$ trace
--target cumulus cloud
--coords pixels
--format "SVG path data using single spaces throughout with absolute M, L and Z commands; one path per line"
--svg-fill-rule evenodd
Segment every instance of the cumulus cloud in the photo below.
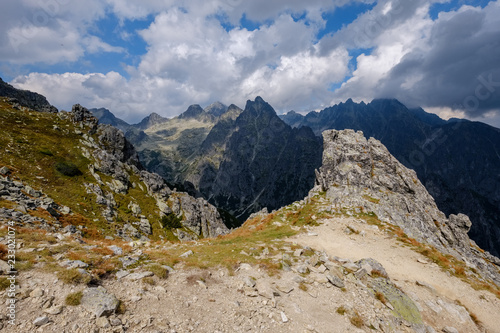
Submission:
M 500 69 L 498 62 L 500 55 L 500 5 L 498 1 L 490 3 L 484 10 L 478 7 L 464 6 L 455 11 L 440 14 L 437 20 L 432 21 L 428 14 L 429 3 L 416 4 L 412 12 L 405 10 L 402 21 L 396 14 L 387 23 L 387 29 L 376 29 L 372 39 L 366 39 L 367 43 L 363 47 L 374 47 L 373 52 L 369 55 L 360 55 L 357 59 L 357 68 L 352 77 L 336 92 L 334 101 L 342 100 L 349 97 L 366 101 L 380 97 L 396 98 L 410 106 L 420 106 L 444 115 L 451 114 L 496 124 L 500 102 Z M 350 35 L 350 31 L 370 31 L 354 25 L 325 42 L 324 47 L 331 47 L 342 44 L 340 39 Z M 371 12 L 366 16 L 381 17 Z M 448 110 L 444 114 L 437 110 Z
M 379 97 L 397 98 L 411 106 L 423 106 L 439 114 L 465 116 L 494 123 L 500 117 L 497 111 L 500 100 L 500 69 L 497 63 L 500 56 L 500 1 L 491 1 L 486 8 L 463 6 L 455 11 L 440 13 L 438 19 L 432 20 L 428 12 L 432 4 L 447 0 L 362 0 L 357 2 L 371 3 L 375 6 L 341 29 L 318 40 L 318 32 L 326 26 L 325 15 L 350 2 L 346 0 L 277 1 L 209 0 L 146 0 L 139 3 L 133 0 L 92 0 L 74 3 L 66 0 L 21 0 L 1 5 L 26 20 L 14 20 L 0 10 L 0 59 L 6 64 L 21 66 L 38 62 L 46 64 L 84 62 L 86 55 L 105 52 L 128 53 L 125 48 L 112 45 L 92 34 L 93 23 L 111 13 L 124 25 L 129 21 L 153 19 L 148 27 L 139 31 L 120 31 L 124 41 L 130 41 L 132 35 L 141 36 L 148 49 L 138 60 L 126 65 L 122 74 L 116 72 L 83 74 L 76 73 L 54 74 L 33 73 L 14 79 L 14 85 L 43 93 L 58 107 L 68 108 L 78 102 L 90 107 L 107 107 L 125 120 L 134 122 L 152 112 L 174 117 L 193 103 L 208 104 L 216 100 L 244 105 L 245 100 L 260 95 L 270 102 L 278 111 L 318 109 L 350 98 L 367 101 Z M 8 40 L 23 35 L 37 36 L 19 44 L 15 52 Z M 239 24 L 242 17 L 257 22 L 256 28 L 248 30 Z M 34 25 L 36 13 L 44 13 L 49 19 Z M 357 54 L 354 67 L 349 53 L 353 50 Z M 341 83 L 341 88 L 330 91 Z

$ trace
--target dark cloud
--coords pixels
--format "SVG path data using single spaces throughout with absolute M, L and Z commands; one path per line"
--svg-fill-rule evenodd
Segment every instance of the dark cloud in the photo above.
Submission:
M 432 28 L 428 42 L 404 56 L 400 63 L 393 68 L 385 79 L 381 81 L 380 88 L 377 93 L 378 97 L 387 96 L 393 96 L 408 104 L 432 107 L 449 107 L 460 110 L 464 110 L 469 117 L 478 117 L 490 111 L 500 109 L 500 25 L 498 19 L 500 12 L 498 3 L 493 3 L 482 11 L 472 8 L 463 10 L 455 15 L 445 15 L 438 20 Z

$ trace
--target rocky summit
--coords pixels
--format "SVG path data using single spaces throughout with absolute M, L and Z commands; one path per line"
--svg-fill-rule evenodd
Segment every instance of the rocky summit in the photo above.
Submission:
M 215 158 L 202 163 L 220 162 L 214 170 L 215 177 L 223 177 L 222 170 L 237 170 L 244 179 L 238 184 L 265 191 L 270 186 L 265 175 L 266 165 L 275 165 L 273 172 L 280 172 L 279 163 L 300 155 L 293 155 L 311 144 L 324 147 L 304 198 L 269 212 L 265 209 L 251 215 L 240 227 L 229 230 L 231 215 L 199 196 L 194 197 L 167 183 L 160 175 L 145 170 L 135 148 L 122 131 L 98 121 L 85 107 L 76 104 L 70 112 L 47 113 L 16 105 L 10 98 L 0 98 L 0 146 L 0 256 L 0 294 L 5 308 L 0 309 L 0 331 L 5 332 L 356 332 L 496 332 L 500 326 L 500 260 L 477 246 L 467 235 L 472 224 L 466 215 L 444 215 L 413 171 L 400 164 L 381 142 L 354 130 L 324 131 L 323 142 L 318 142 L 310 129 L 293 129 L 282 125 L 271 107 L 260 98 L 249 102 L 244 110 L 214 104 L 207 112 L 194 106 L 185 118 L 202 125 L 204 112 L 218 118 L 200 148 Z M 275 125 L 276 146 L 282 148 L 278 157 L 266 150 L 266 123 Z M 236 193 L 226 182 L 217 187 L 212 202 L 235 197 Z M 221 153 L 217 148 L 227 145 L 248 149 L 244 155 Z M 285 193 L 295 183 L 289 178 L 273 194 Z M 16 250 L 14 268 L 8 263 L 10 251 Z M 255 172 L 263 172 L 261 179 L 250 179 Z M 15 300 L 15 312 L 6 307 Z M 248 202 L 242 200 L 241 207 L 248 207 Z M 151 127 L 165 126 L 166 122 Z
M 326 191 L 326 196 L 336 211 L 352 207 L 360 213 L 374 213 L 381 221 L 397 225 L 410 237 L 434 247 L 444 253 L 450 254 L 466 263 L 470 268 L 481 271 L 486 276 L 500 286 L 500 276 L 498 272 L 499 259 L 481 250 L 467 235 L 472 225 L 468 217 L 462 214 L 456 215 L 451 214 L 448 218 L 437 207 L 434 200 L 418 179 L 416 173 L 402 165 L 378 140 L 371 138 L 367 140 L 361 131 L 347 130 L 328 130 L 323 132 L 324 144 L 323 163 L 316 175 L 316 188 L 312 191 Z

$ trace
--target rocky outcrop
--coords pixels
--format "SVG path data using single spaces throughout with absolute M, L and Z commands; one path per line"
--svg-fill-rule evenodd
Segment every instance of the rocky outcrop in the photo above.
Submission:
M 361 131 L 345 130 L 328 130 L 323 133 L 324 143 L 323 164 L 316 174 L 316 186 L 313 192 L 324 191 L 334 210 L 355 209 L 357 213 L 374 213 L 382 221 L 399 226 L 409 236 L 423 243 L 432 245 L 441 251 L 462 258 L 473 267 L 481 271 L 498 284 L 500 280 L 499 269 L 488 262 L 500 264 L 499 260 L 487 253 L 483 255 L 469 238 L 467 234 L 471 226 L 469 218 L 463 214 L 446 216 L 439 210 L 432 197 L 418 179 L 414 171 L 405 167 L 393 157 L 381 142 L 371 137 L 368 141 Z
M 227 234 L 229 231 L 222 221 L 220 214 L 217 209 L 202 198 L 196 199 L 185 193 L 171 195 L 167 202 L 173 213 L 178 217 L 182 219 L 182 224 L 197 235 L 204 237 L 218 237 L 216 236 Z
M 26 90 L 17 89 L 5 82 L 0 78 L 0 96 L 9 97 L 11 102 L 16 107 L 22 106 L 41 112 L 45 112 L 56 113 L 58 112 L 57 108 L 53 106 L 49 103 L 45 97 L 37 93 Z
M 468 215 L 473 223 L 469 235 L 483 248 L 498 256 L 500 251 L 500 159 L 497 152 L 500 145 L 500 130 L 482 123 L 453 119 L 446 121 L 419 108 L 411 110 L 397 100 L 387 99 L 374 100 L 370 103 L 355 103 L 350 99 L 345 102 L 325 109 L 319 112 L 314 111 L 304 116 L 291 111 L 281 119 L 293 127 L 310 127 L 318 137 L 324 130 L 333 129 L 339 130 L 348 129 L 361 130 L 368 137 L 373 137 L 381 141 L 395 157 L 407 167 L 415 170 L 422 183 L 435 199 L 439 209 L 448 215 L 462 213 Z

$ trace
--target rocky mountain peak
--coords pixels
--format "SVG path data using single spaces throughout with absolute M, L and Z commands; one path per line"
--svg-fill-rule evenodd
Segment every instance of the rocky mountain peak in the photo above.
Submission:
M 204 113 L 204 111 L 201 107 L 200 105 L 196 104 L 189 106 L 187 110 L 177 117 L 180 119 L 184 119 L 195 118 Z
M 158 114 L 154 112 L 148 116 L 144 118 L 141 122 L 135 125 L 135 127 L 141 130 L 145 130 L 155 125 L 163 123 L 169 120 L 168 119 L 168 118 L 163 117 Z
M 218 101 L 216 102 L 215 102 L 205 108 L 204 111 L 205 112 L 212 115 L 216 117 L 219 117 L 225 113 L 228 109 L 228 107 L 222 103 Z
M 469 218 L 464 214 L 446 216 L 437 207 L 434 200 L 418 179 L 415 171 L 407 168 L 394 157 L 381 142 L 373 138 L 367 140 L 362 131 L 346 130 L 328 130 L 323 133 L 323 159 L 321 168 L 316 173 L 316 186 L 312 192 L 324 191 L 335 209 L 353 208 L 357 212 L 365 214 L 374 213 L 381 221 L 399 226 L 407 235 L 423 243 L 429 244 L 443 252 L 464 259 L 474 268 L 483 272 L 498 284 L 500 283 L 498 268 L 487 263 L 494 262 L 500 265 L 500 260 L 487 253 L 483 255 L 467 235 L 471 225 Z
M 275 117 L 276 113 L 272 106 L 266 102 L 259 96 L 257 96 L 254 101 L 248 100 L 244 111 L 246 113 L 251 114 L 251 116 L 268 116 Z

